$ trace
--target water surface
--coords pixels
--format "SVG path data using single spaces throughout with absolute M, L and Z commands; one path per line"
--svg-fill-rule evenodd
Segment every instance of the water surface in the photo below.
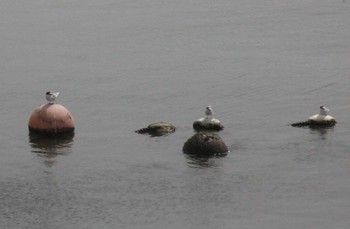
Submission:
M 5 0 L 0 2 L 0 72 L 2 80 L 0 86 L 0 139 L 1 143 L 0 158 L 0 228 L 143 228 L 250 228 L 273 229 L 285 228 L 346 229 L 349 224 L 350 157 L 349 150 L 350 123 L 349 118 L 350 27 L 349 2 L 324 0 L 268 1 L 219 0 L 214 2 L 184 0 L 169 2 L 156 0 L 138 1 L 80 1 L 13 1 Z M 44 93 L 49 90 L 61 92 L 58 102 L 68 108 L 75 119 L 76 131 L 74 138 L 65 140 L 33 141 L 28 135 L 27 125 L 29 117 L 34 108 L 45 102 Z M 219 134 L 230 148 L 230 153 L 224 158 L 195 159 L 182 154 L 183 143 L 193 135 L 192 122 L 204 115 L 204 107 L 210 104 L 214 107 L 214 115 L 226 128 Z M 303 121 L 317 112 L 320 105 L 326 105 L 339 123 L 333 129 L 292 128 L 289 123 Z M 177 132 L 165 137 L 151 137 L 133 132 L 157 121 L 168 121 L 177 126 Z

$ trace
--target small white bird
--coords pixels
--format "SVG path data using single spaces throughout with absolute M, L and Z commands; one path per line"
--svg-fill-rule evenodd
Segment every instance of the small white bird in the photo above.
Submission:
M 205 113 L 207 117 L 208 118 L 212 118 L 213 112 L 212 107 L 211 109 L 211 105 L 210 105 L 206 107 Z
M 324 106 L 320 106 L 320 113 L 318 114 L 322 115 L 326 115 L 324 116 L 328 115 L 330 110 Z
M 46 92 L 46 100 L 51 104 L 53 104 L 54 103 L 56 98 L 58 97 L 59 93 L 60 92 Z

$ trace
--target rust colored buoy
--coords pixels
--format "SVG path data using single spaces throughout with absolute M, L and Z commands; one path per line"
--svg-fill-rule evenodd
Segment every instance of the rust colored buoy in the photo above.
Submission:
M 54 135 L 70 133 L 74 132 L 74 121 L 72 116 L 68 110 L 63 106 L 59 104 L 52 103 L 48 103 L 42 105 L 34 110 L 31 115 L 29 121 L 28 125 L 30 133 L 37 133 L 41 134 Z

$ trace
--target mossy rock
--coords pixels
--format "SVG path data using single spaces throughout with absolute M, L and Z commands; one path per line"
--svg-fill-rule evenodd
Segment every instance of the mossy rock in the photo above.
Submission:
M 151 124 L 150 125 L 146 127 L 135 131 L 136 133 L 143 134 L 149 134 L 155 136 L 160 136 L 169 134 L 175 132 L 176 128 L 175 126 L 170 123 L 164 122 L 159 122 Z

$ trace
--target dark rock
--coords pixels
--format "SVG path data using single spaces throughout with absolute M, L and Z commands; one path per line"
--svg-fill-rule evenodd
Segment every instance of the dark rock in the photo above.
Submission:
M 215 133 L 203 132 L 199 132 L 194 135 L 186 141 L 183 147 L 183 151 L 185 154 L 203 156 L 215 156 L 226 155 L 228 152 L 228 148 L 221 138 L 216 134 Z
M 308 120 L 303 122 L 299 122 L 290 124 L 291 126 L 296 127 L 306 127 L 304 126 L 313 127 L 331 127 L 337 124 L 336 120 L 332 119 L 334 120 L 316 120 L 318 121 L 312 120 Z

